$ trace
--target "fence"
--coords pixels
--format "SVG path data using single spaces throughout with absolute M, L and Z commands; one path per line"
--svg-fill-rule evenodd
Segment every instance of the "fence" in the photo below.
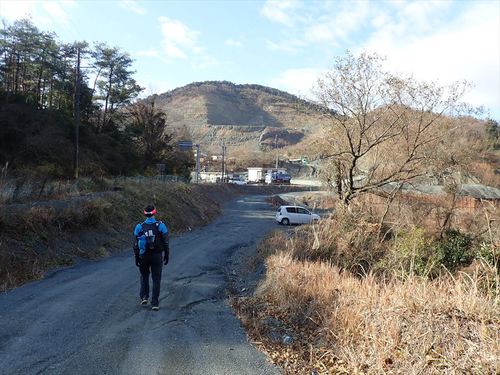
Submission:
M 159 182 L 161 183 L 176 182 L 180 182 L 185 183 L 189 182 L 185 177 L 173 175 L 159 175 L 155 176 L 136 176 L 130 177 L 122 176 L 116 177 L 113 179 L 116 183 L 123 182 L 131 181 L 141 183 Z
M 143 184 L 180 182 L 184 183 L 188 182 L 185 178 L 171 175 L 162 175 L 150 177 L 141 176 L 129 177 L 117 177 L 109 179 L 103 178 L 81 178 L 77 180 L 62 179 L 54 180 L 47 178 L 38 178 L 31 176 L 27 176 L 16 178 L 4 179 L 0 179 L 0 204 L 19 203 L 24 203 L 32 201 L 63 199 L 72 196 L 78 196 L 88 193 L 115 190 L 121 185 L 128 182 L 133 182 Z

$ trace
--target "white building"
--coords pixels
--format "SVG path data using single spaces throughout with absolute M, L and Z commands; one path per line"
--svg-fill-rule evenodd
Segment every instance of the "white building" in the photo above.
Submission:
M 200 172 L 200 182 L 209 183 L 215 183 L 220 181 L 222 177 L 222 173 L 220 172 Z M 194 181 L 195 181 L 195 179 L 191 179 Z
M 266 169 L 261 167 L 248 167 L 248 181 L 251 182 L 260 182 L 264 181 L 265 177 Z

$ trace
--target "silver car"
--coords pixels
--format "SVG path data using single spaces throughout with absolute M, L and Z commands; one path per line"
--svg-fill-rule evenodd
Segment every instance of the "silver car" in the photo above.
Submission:
M 284 225 L 297 224 L 304 224 L 319 220 L 320 216 L 311 212 L 305 208 L 300 206 L 280 206 L 276 214 L 275 218 L 277 222 Z

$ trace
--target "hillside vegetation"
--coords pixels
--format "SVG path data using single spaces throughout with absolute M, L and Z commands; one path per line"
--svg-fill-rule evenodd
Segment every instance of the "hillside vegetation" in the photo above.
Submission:
M 154 101 L 158 107 L 162 109 L 170 120 L 178 127 L 187 129 L 192 138 L 208 147 L 212 146 L 218 150 L 220 139 L 224 138 L 233 149 L 245 148 L 253 150 L 257 150 L 275 147 L 275 136 L 279 147 L 290 146 L 306 140 L 317 131 L 324 121 L 322 108 L 288 93 L 275 89 L 258 85 L 239 85 L 224 81 L 208 81 L 194 83 L 162 94 L 149 97 L 146 101 Z

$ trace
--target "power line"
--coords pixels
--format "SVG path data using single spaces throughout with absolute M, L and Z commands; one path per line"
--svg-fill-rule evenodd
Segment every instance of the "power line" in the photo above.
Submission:
M 276 164 L 275 168 L 278 169 L 279 154 L 278 147 L 277 139 L 278 135 L 276 133 L 275 138 L 275 142 L 276 158 Z

